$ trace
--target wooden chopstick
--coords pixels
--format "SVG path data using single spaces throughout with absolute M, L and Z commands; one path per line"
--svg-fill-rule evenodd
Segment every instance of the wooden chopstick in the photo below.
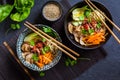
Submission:
M 101 12 L 101 10 L 96 7 L 90 0 L 85 0 L 90 4 L 103 15 L 114 27 L 119 31 L 120 31 L 120 28 L 112 21 L 104 14 Z
M 45 36 L 49 38 L 53 41 L 61 46 L 66 49 L 73 53 L 77 56 L 79 56 L 81 55 L 71 49 L 67 47 L 61 43 L 50 36 L 42 31 L 42 30 L 39 29 L 27 21 L 26 20 L 26 24 L 30 25 L 30 26 L 38 31 Z
M 51 39 L 46 38 L 46 37 L 37 31 L 29 25 L 25 23 L 24 24 L 24 25 L 33 31 L 40 36 L 48 41 L 55 46 L 66 54 L 70 57 L 75 60 L 76 60 L 78 59 L 66 51 L 62 48 L 52 41 L 51 40 Z
M 9 51 L 14 58 L 19 64 L 26 73 L 30 78 L 31 80 L 35 80 L 28 71 L 21 63 L 17 58 L 14 53 L 10 46 L 9 46 L 7 42 L 3 42 L 4 45 Z
M 113 36 L 120 45 L 120 40 L 119 39 L 113 32 L 106 23 L 102 20 L 100 16 L 95 12 L 95 13 L 97 16 L 105 26 L 108 30 Z M 95 9 L 89 4 L 88 0 L 85 0 L 85 1 L 94 12 Z M 99 10 L 99 12 L 100 12 L 100 11 Z

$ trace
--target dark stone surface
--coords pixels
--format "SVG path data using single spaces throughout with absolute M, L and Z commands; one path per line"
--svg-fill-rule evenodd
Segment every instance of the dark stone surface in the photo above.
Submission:
M 40 13 L 42 5 L 49 0 L 35 0 L 35 6 L 34 6 L 30 15 L 26 20 L 27 20 L 34 24 L 40 23 L 52 26 L 60 35 L 62 38 L 64 44 L 68 46 L 74 50 L 78 52 L 80 52 L 82 57 L 87 57 L 91 58 L 91 61 L 79 61 L 78 64 L 72 67 L 65 67 L 64 62 L 66 56 L 64 55 L 63 54 L 62 58 L 58 64 L 50 70 L 46 71 L 46 76 L 42 78 L 40 77 L 39 76 L 38 72 L 35 72 L 28 69 L 31 73 L 33 77 L 37 80 L 79 80 L 120 80 L 120 67 L 119 69 L 120 63 L 120 46 L 115 40 L 112 36 L 109 41 L 102 47 L 95 50 L 89 51 L 85 51 L 78 48 L 71 44 L 67 39 L 64 33 L 63 26 L 64 19 L 64 15 L 63 16 L 60 21 L 57 22 L 53 24 L 48 23 L 44 22 L 41 18 L 41 14 Z M 21 68 L 19 65 L 13 58 L 3 45 L 2 43 L 3 41 L 7 41 L 14 51 L 15 53 L 16 51 L 16 41 L 19 34 L 20 33 L 24 30 L 25 27 L 23 25 L 24 21 L 20 23 L 22 27 L 21 28 L 20 30 L 14 31 L 10 31 L 7 35 L 5 34 L 6 30 L 11 26 L 9 26 L 11 22 L 9 18 L 6 19 L 6 20 L 1 23 L 0 24 L 0 66 L 0 80 L 30 80 L 23 70 Z M 119 27 L 120 25 L 120 9 L 119 11 L 120 6 L 120 2 L 119 0 L 113 1 L 115 0 L 96 0 L 101 3 L 109 10 L 112 15 L 114 21 Z M 62 5 L 64 10 L 64 14 L 65 14 L 70 7 L 71 6 L 82 0 L 56 0 L 59 1 Z M 119 37 L 120 39 L 120 35 L 118 31 L 114 29 L 114 31 Z

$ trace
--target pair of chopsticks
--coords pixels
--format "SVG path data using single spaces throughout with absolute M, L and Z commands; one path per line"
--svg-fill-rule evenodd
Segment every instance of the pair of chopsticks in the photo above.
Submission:
M 85 1 L 92 10 L 94 11 L 94 10 L 98 10 L 100 14 L 101 14 L 114 26 L 119 32 L 120 30 L 120 28 L 113 22 L 104 14 L 102 13 L 100 9 L 99 9 L 89 0 L 85 0 Z M 105 26 L 112 35 L 116 40 L 120 45 L 120 40 L 113 32 L 109 27 L 100 17 L 101 16 L 98 16 L 99 15 L 95 12 L 95 13 L 98 17 Z
M 11 54 L 21 67 L 26 73 L 29 77 L 30 79 L 31 80 L 35 80 L 28 71 L 21 63 L 17 58 L 14 53 L 10 46 L 9 46 L 7 42 L 3 42 L 4 46 L 8 49 Z
M 66 54 L 70 57 L 75 60 L 76 60 L 78 59 L 69 53 L 70 52 L 77 56 L 80 56 L 80 54 L 79 54 L 66 46 L 61 43 L 47 34 L 33 25 L 27 21 L 23 24 L 30 29 L 41 37 L 47 40 L 48 41 L 60 50 Z M 63 50 L 63 48 L 64 48 L 64 49 Z M 66 52 L 66 50 L 67 50 L 67 51 Z M 69 52 L 68 53 L 68 51 L 69 51 Z

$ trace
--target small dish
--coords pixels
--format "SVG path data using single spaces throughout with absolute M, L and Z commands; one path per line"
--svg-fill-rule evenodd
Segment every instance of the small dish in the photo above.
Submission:
M 100 43 L 101 44 L 95 45 L 86 46 L 79 44 L 81 43 L 76 42 L 75 38 L 74 38 L 73 34 L 70 33 L 68 29 L 68 23 L 73 19 L 72 12 L 74 10 L 77 8 L 80 8 L 87 5 L 88 4 L 84 1 L 83 1 L 81 2 L 80 2 L 76 4 L 72 7 L 71 8 L 67 13 L 65 16 L 64 26 L 65 32 L 65 33 L 67 37 L 71 42 L 72 43 L 79 48 L 86 50 L 95 49 L 100 47 L 108 41 L 111 35 L 111 34 L 107 29 L 106 32 L 107 34 L 108 32 L 107 36 L 104 37 L 106 38 L 105 41 Z M 108 18 L 112 20 L 112 17 L 109 11 L 101 4 L 97 2 L 93 1 L 92 1 L 100 10 L 106 14 Z M 108 26 L 109 26 L 112 31 L 113 29 L 113 27 L 107 20 L 105 21 Z
M 44 71 L 49 69 L 56 65 L 59 61 L 62 55 L 62 52 L 59 50 L 57 50 L 56 54 L 55 52 L 55 57 L 53 59 L 51 63 L 44 65 L 44 67 L 40 68 L 35 64 L 34 63 L 32 64 L 26 61 L 23 57 L 21 47 L 23 43 L 26 36 L 32 32 L 34 32 L 29 29 L 25 29 L 19 36 L 17 40 L 16 48 L 17 52 L 17 55 L 21 62 L 27 67 L 32 70 L 37 71 Z M 55 32 L 57 40 L 61 42 L 61 39 L 58 33 L 54 30 L 48 26 L 40 24 L 36 24 L 38 25 L 34 25 L 40 29 L 43 27 L 48 27 L 54 32 Z
M 52 22 L 54 22 L 60 19 L 62 15 L 63 11 L 62 10 L 62 6 L 58 3 L 60 2 L 54 1 L 50 1 L 46 2 L 43 6 L 41 11 L 42 13 L 42 17 L 46 20 Z

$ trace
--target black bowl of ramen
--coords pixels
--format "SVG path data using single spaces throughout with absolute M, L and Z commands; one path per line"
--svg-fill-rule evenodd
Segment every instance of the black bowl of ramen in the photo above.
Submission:
M 71 42 L 73 44 L 79 48 L 87 50 L 94 49 L 98 48 L 104 44 L 108 41 L 111 35 L 109 31 L 106 28 L 102 22 L 99 18 L 100 16 L 102 20 L 108 25 L 111 30 L 113 30 L 113 26 L 106 20 L 104 16 L 100 14 L 101 13 L 96 10 L 93 11 L 87 4 L 85 1 L 81 1 L 83 2 L 80 2 L 76 4 L 72 7 L 70 9 L 65 16 L 64 26 L 65 32 L 65 33 L 67 37 Z M 100 9 L 102 13 L 106 15 L 108 18 L 112 20 L 112 17 L 110 13 L 102 4 L 95 1 L 92 1 L 94 5 L 95 5 Z M 97 14 L 99 16 L 96 16 L 96 12 Z

